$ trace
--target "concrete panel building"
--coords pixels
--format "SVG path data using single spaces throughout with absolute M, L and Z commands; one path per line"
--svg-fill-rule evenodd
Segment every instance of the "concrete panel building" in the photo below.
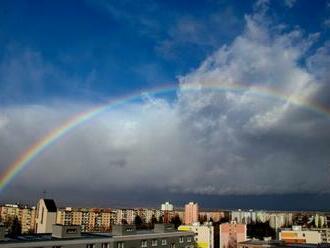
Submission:
M 241 242 L 246 241 L 247 237 L 247 229 L 245 224 L 238 224 L 235 222 L 230 222 L 232 223 L 227 223 L 221 224 L 219 228 L 219 232 L 220 248 L 236 248 L 238 243 Z
M 198 248 L 214 248 L 214 228 L 211 223 L 204 224 L 202 225 L 198 223 L 196 223 L 192 225 L 182 225 L 178 227 L 179 232 L 180 231 L 185 231 L 194 232 L 195 234 L 195 242 Z
M 273 240 L 265 241 L 259 240 L 250 240 L 243 242 L 239 243 L 237 247 L 240 248 L 329 248 L 330 246 L 329 244 L 308 244 L 288 243 L 283 242 L 285 241 Z
M 321 239 L 322 243 L 329 243 L 330 245 L 330 228 L 311 228 L 310 230 L 314 231 L 318 231 L 321 235 Z
M 193 202 L 189 202 L 189 203 L 185 205 L 184 220 L 184 224 L 189 225 L 190 225 L 194 223 L 198 222 L 199 212 L 199 208 L 198 204 Z
M 156 224 L 154 230 L 137 231 L 133 225 L 128 225 L 114 226 L 113 233 L 81 233 L 79 226 L 54 225 L 52 234 L 44 234 L 24 236 L 20 236 L 15 239 L 3 238 L 0 241 L 0 247 L 5 248 L 27 248 L 31 247 L 38 248 L 60 248 L 140 248 L 194 248 L 194 233 L 190 232 L 181 232 L 176 230 L 173 225 L 165 224 Z
M 289 229 L 282 229 L 279 233 L 279 240 L 285 241 L 287 243 L 303 243 L 318 244 L 322 242 L 321 235 L 321 233 L 317 231 L 305 230 L 303 230 L 301 226 L 293 226 L 291 230 Z
M 164 211 L 173 211 L 174 209 L 173 204 L 170 204 L 170 202 L 166 202 L 162 204 L 161 205 L 161 210 Z

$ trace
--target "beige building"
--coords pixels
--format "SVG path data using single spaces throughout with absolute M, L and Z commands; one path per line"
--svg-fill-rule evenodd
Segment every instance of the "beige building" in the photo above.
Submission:
M 211 223 L 204 224 L 202 225 L 198 223 L 194 223 L 193 225 L 182 225 L 178 227 L 178 231 L 185 231 L 194 232 L 195 234 L 195 241 L 198 248 L 214 248 L 214 229 Z
M 22 233 L 32 233 L 34 232 L 35 220 L 35 208 L 31 208 L 26 207 L 22 208 L 21 207 L 19 214 L 19 220 L 21 224 L 22 229 Z
M 56 222 L 56 216 L 57 210 L 55 202 L 51 199 L 42 199 L 44 198 L 40 199 L 37 205 L 36 211 L 36 215 L 35 228 L 36 233 L 52 233 L 52 227 Z
M 322 244 L 323 243 L 330 243 L 330 228 L 311 228 L 310 230 L 314 231 L 318 231 L 321 235 Z
M 287 243 L 301 243 L 318 244 L 322 242 L 321 235 L 321 233 L 317 231 L 305 230 L 303 230 L 301 226 L 293 226 L 292 229 L 282 229 L 279 233 L 279 239 L 286 242 Z
M 283 241 L 275 240 L 269 240 L 265 241 L 261 240 L 247 240 L 249 241 L 242 242 L 237 245 L 237 248 L 326 248 L 330 247 L 326 244 L 320 246 L 319 244 L 307 244 L 291 243 L 287 243 Z
M 20 210 L 18 205 L 14 204 L 7 204 L 3 206 L 2 206 L 0 211 L 1 222 L 6 223 L 8 223 L 12 221 L 15 217 L 19 217 Z
M 100 209 L 96 208 L 86 209 L 76 209 L 68 207 L 64 209 L 60 209 L 57 211 L 56 224 L 67 225 L 77 225 L 81 226 L 81 232 L 107 232 L 111 230 L 111 225 L 112 211 L 109 209 Z
M 6 204 L 0 208 L 0 218 L 1 220 L 5 225 L 7 228 L 13 220 L 13 219 L 17 217 L 21 225 L 22 229 L 22 233 L 34 232 L 35 220 L 35 208 L 30 208 L 26 206 L 22 207 L 19 206 L 15 204 Z

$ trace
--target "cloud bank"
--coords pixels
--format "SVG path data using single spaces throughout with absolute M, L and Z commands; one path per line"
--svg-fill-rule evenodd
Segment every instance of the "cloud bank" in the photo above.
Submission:
M 140 189 L 145 191 L 189 193 L 207 195 L 250 195 L 304 193 L 329 193 L 330 169 L 330 118 L 305 107 L 298 106 L 282 99 L 254 94 L 256 88 L 263 86 L 292 98 L 298 97 L 328 106 L 330 97 L 329 84 L 329 43 L 327 42 L 314 51 L 311 47 L 316 43 L 319 34 L 306 34 L 298 28 L 290 30 L 284 25 L 276 25 L 267 15 L 267 4 L 259 3 L 252 14 L 245 16 L 245 30 L 230 43 L 224 45 L 203 61 L 197 69 L 186 75 L 180 76 L 176 101 L 151 95 L 138 103 L 130 103 L 107 112 L 79 127 L 57 142 L 30 163 L 1 194 L 9 199 L 13 194 L 17 198 L 24 198 L 27 192 L 40 192 L 44 189 L 53 192 L 69 189 L 70 193 L 83 189 L 87 193 L 110 190 L 119 192 Z M 0 110 L 0 163 L 2 171 L 22 152 L 41 137 L 72 115 L 93 106 L 89 101 L 57 101 L 50 104 L 5 105 Z M 5 71 L 23 68 L 29 60 L 24 57 L 14 63 L 2 63 L 0 69 L 2 79 L 16 76 Z M 29 80 L 38 82 L 53 70 L 51 66 L 45 71 L 39 66 L 38 74 L 26 75 Z M 232 84 L 243 86 L 239 91 L 203 91 L 211 87 L 217 88 Z M 184 89 L 192 86 L 199 89 L 192 92 Z

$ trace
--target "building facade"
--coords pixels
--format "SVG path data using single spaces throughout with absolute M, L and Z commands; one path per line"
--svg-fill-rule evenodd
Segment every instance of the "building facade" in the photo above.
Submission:
M 219 247 L 222 248 L 236 248 L 239 242 L 243 242 L 247 240 L 247 229 L 245 224 L 238 224 L 234 222 L 230 222 L 232 223 L 228 223 L 220 224 L 219 231 L 219 243 L 220 241 Z
M 317 244 L 322 243 L 321 234 L 321 233 L 317 231 L 313 231 L 304 229 L 300 226 L 294 226 L 290 229 L 282 229 L 279 233 L 279 240 L 285 241 L 287 243 L 302 243 L 302 244 L 306 243 L 313 244 Z
M 194 232 L 195 234 L 195 242 L 198 248 L 214 248 L 214 228 L 211 223 L 206 223 L 202 225 L 198 223 L 194 223 L 193 225 L 182 225 L 178 227 L 179 232 L 180 231 L 185 231 Z
M 190 232 L 181 232 L 176 230 L 173 225 L 160 224 L 156 224 L 154 230 L 138 232 L 133 225 L 115 225 L 112 234 L 108 233 L 81 233 L 79 226 L 54 225 L 52 234 L 42 234 L 35 236 L 22 236 L 15 239 L 9 239 L 3 238 L 0 242 L 0 246 L 3 248 L 30 248 L 28 247 L 38 248 L 117 248 L 194 248 L 194 233 Z
M 52 228 L 53 226 L 56 222 L 56 218 L 57 208 L 55 203 L 54 200 L 50 199 L 42 199 L 44 198 L 40 199 L 37 205 L 36 212 L 35 229 L 36 233 L 52 233 Z
M 198 222 L 199 214 L 199 208 L 198 204 L 193 202 L 189 202 L 189 203 L 185 205 L 184 220 L 184 224 L 189 225 L 193 224 L 194 223 Z

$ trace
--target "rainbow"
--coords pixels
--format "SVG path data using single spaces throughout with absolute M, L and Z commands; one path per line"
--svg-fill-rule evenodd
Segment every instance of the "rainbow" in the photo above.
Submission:
M 237 84 L 227 84 L 229 85 L 213 86 L 208 86 L 201 88 L 194 86 L 186 86 L 179 88 L 174 85 L 167 85 L 160 88 L 156 88 L 141 92 L 139 92 L 121 97 L 110 101 L 80 113 L 72 117 L 58 127 L 52 130 L 47 134 L 32 145 L 22 153 L 18 157 L 14 162 L 10 164 L 0 176 L 0 192 L 2 192 L 11 181 L 33 160 L 40 154 L 58 140 L 81 125 L 94 118 L 102 113 L 107 111 L 111 108 L 129 103 L 133 101 L 141 99 L 143 93 L 158 95 L 169 93 L 181 93 L 187 91 L 198 91 L 202 90 L 213 91 L 219 91 L 223 92 L 228 91 L 240 93 L 248 91 L 250 93 L 262 97 L 278 99 L 310 110 L 325 116 L 330 119 L 330 109 L 323 106 L 318 103 L 309 101 L 303 98 L 288 96 L 278 91 L 268 89 L 260 86 L 251 88 L 252 87 L 247 87 Z

